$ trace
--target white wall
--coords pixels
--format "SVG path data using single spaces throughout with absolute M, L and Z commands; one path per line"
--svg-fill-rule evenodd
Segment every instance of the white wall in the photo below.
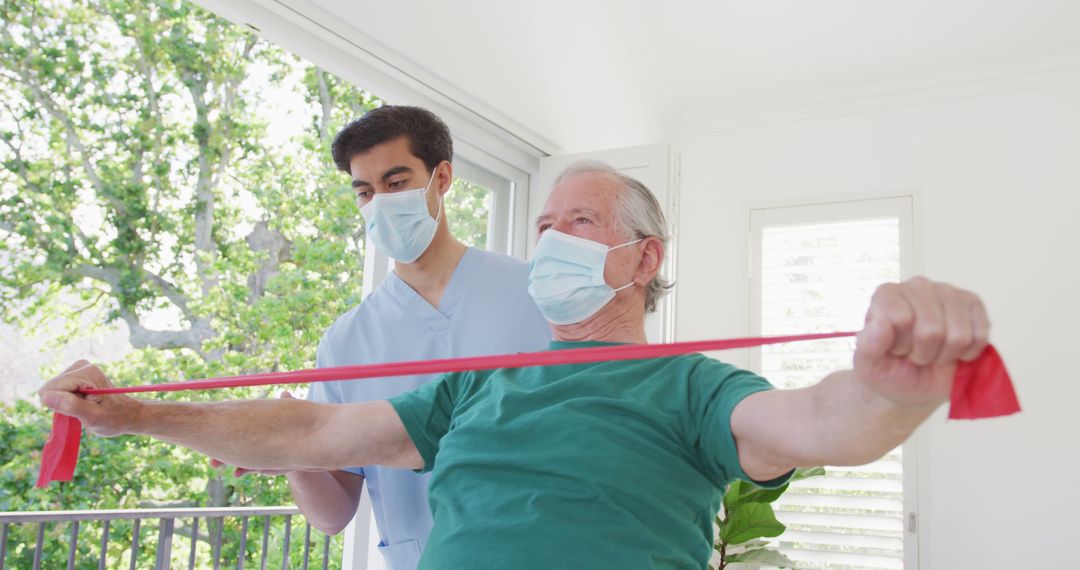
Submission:
M 920 434 L 920 567 L 924 569 L 1062 567 L 1075 565 L 1080 544 L 1080 485 L 1072 477 L 1080 467 L 1080 380 L 1075 373 L 1080 307 L 1080 85 L 1076 84 L 683 137 L 675 141 L 682 160 L 678 340 L 744 335 L 748 332 L 747 207 L 910 193 L 916 193 L 916 270 L 934 279 L 949 281 L 978 292 L 987 302 L 994 325 L 993 339 L 1005 358 L 1017 386 L 1024 412 L 1011 418 L 954 423 L 935 416 Z M 727 359 L 745 365 L 745 354 L 726 354 Z

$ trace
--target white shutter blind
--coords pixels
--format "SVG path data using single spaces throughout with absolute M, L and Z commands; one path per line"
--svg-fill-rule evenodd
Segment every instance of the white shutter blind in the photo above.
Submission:
M 910 202 L 907 217 L 888 216 L 793 224 L 782 220 L 800 219 L 831 210 L 812 206 L 808 216 L 792 215 L 790 210 L 770 224 L 768 215 L 757 218 L 755 225 L 755 300 L 760 301 L 754 312 L 760 334 L 775 335 L 860 329 L 873 291 L 881 283 L 900 280 L 907 264 L 901 264 L 902 247 L 911 241 L 903 238 L 901 222 L 910 222 Z M 904 568 L 904 488 L 902 450 L 898 448 L 877 462 L 861 467 L 827 467 L 827 476 L 795 483 L 776 504 L 778 517 L 788 530 L 773 542 L 801 568 Z M 838 339 L 761 348 L 759 372 L 781 388 L 798 388 L 813 384 L 833 370 L 851 367 L 854 339 Z

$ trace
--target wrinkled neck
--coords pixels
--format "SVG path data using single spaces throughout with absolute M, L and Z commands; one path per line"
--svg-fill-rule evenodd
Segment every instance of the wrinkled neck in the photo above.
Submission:
M 581 322 L 567 325 L 551 325 L 554 341 L 595 341 L 623 343 L 643 344 L 647 342 L 644 326 L 644 309 L 636 295 L 627 295 L 620 293 L 607 305 L 593 316 Z

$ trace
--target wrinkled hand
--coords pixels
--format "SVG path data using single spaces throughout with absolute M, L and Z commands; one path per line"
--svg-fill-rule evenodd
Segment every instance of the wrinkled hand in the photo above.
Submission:
M 291 470 L 283 469 L 251 469 L 240 467 L 236 467 L 233 471 L 234 476 L 239 477 L 251 473 L 269 476 L 276 476 L 285 475 L 291 472 Z M 225 463 L 215 458 L 211 458 L 211 467 L 216 469 L 224 467 Z M 282 391 L 279 397 L 282 399 L 295 399 L 289 391 Z
M 854 360 L 855 375 L 894 403 L 906 406 L 935 406 L 948 400 L 957 362 L 975 360 L 988 344 L 990 324 L 983 302 L 972 292 L 920 277 L 916 277 L 902 283 L 881 285 L 874 293 L 863 330 L 859 333 Z
M 84 360 L 78 360 L 57 376 L 45 384 L 38 393 L 42 404 L 56 412 L 77 418 L 92 433 L 107 437 L 131 432 L 140 408 L 143 404 L 139 400 L 123 395 L 85 395 L 76 393 L 79 389 L 109 387 L 113 385 L 99 368 Z

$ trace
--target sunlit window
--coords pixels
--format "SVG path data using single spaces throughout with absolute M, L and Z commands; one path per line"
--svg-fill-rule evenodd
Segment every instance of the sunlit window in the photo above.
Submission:
M 905 273 L 908 215 L 874 215 L 882 204 L 861 216 L 845 219 L 823 206 L 801 212 L 794 208 L 755 212 L 755 321 L 762 335 L 777 335 L 861 329 L 873 290 L 882 283 L 899 281 Z M 860 467 L 827 467 L 827 475 L 796 482 L 777 502 L 777 517 L 788 529 L 773 543 L 802 568 L 904 568 L 905 522 L 905 500 L 903 448 L 897 448 L 876 462 Z M 847 338 L 764 347 L 760 351 L 760 373 L 781 388 L 800 388 L 814 384 L 831 371 L 850 368 L 855 340 Z M 890 207 L 911 210 L 905 199 L 885 203 L 885 214 Z M 813 223 L 815 216 L 827 216 L 825 221 Z

